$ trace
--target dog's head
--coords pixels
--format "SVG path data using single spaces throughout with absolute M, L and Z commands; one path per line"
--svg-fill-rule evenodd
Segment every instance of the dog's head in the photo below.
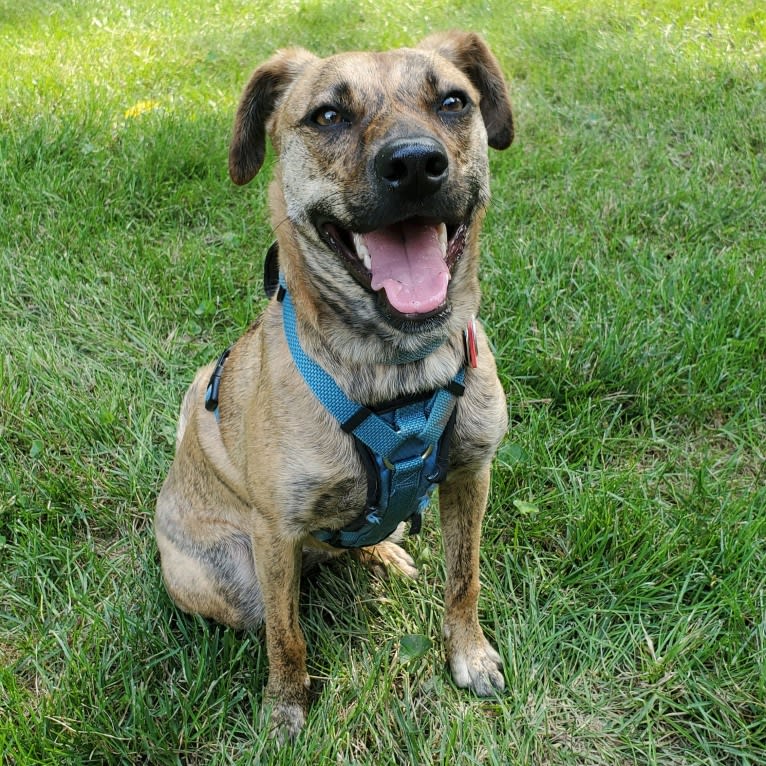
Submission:
M 237 114 L 229 159 L 230 175 L 236 184 L 249 183 L 263 164 L 267 132 L 279 157 L 272 199 L 278 236 L 285 218 L 298 247 L 280 247 L 302 260 L 300 267 L 325 304 L 364 330 L 391 335 L 444 331 L 459 302 L 467 293 L 479 301 L 476 280 L 476 235 L 489 196 L 487 145 L 504 150 L 513 139 L 513 124 L 506 87 L 498 63 L 479 36 L 452 31 L 427 38 L 417 48 L 378 53 L 347 53 L 321 59 L 299 48 L 282 51 L 255 71 L 245 89 Z

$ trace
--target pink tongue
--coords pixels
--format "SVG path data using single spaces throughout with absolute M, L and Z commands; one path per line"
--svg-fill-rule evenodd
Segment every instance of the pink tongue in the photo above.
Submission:
M 389 302 L 394 309 L 403 314 L 418 314 L 430 312 L 438 308 L 445 302 L 450 273 L 444 259 L 442 247 L 439 242 L 439 227 L 413 222 L 405 222 L 368 233 L 363 238 L 371 257 L 372 290 L 384 289 Z

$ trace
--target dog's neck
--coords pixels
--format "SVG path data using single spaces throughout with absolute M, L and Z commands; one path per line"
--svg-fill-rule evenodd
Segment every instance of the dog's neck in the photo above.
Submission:
M 362 356 L 349 354 L 349 343 L 342 338 L 335 340 L 332 334 L 322 333 L 307 319 L 292 290 L 293 308 L 301 344 L 308 355 L 326 369 L 331 369 L 339 386 L 351 397 L 370 406 L 402 397 L 418 394 L 436 389 L 451 380 L 465 362 L 465 351 L 462 331 L 440 340 L 435 349 L 412 360 L 400 363 L 392 363 L 389 355 L 384 362 Z M 278 300 L 272 304 L 279 313 L 279 324 L 283 323 L 282 308 Z
M 332 370 L 336 381 L 349 397 L 371 406 L 384 402 L 433 390 L 451 380 L 465 362 L 465 352 L 462 334 L 445 339 L 436 350 L 417 360 L 400 364 L 382 363 L 374 360 L 349 358 L 343 343 L 333 343 L 301 316 L 301 307 L 294 298 L 295 319 L 301 343 L 306 353 L 326 369 Z M 278 314 L 278 323 L 282 325 L 282 306 L 277 300 L 272 305 Z

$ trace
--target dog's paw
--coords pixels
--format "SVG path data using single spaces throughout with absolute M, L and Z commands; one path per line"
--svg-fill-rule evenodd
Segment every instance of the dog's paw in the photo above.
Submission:
M 302 684 L 286 687 L 278 687 L 276 691 L 267 689 L 262 710 L 262 717 L 263 725 L 267 728 L 270 737 L 280 746 L 295 739 L 302 729 L 305 723 L 308 706 L 308 693 L 310 682 L 307 675 Z
M 413 579 L 418 578 L 418 570 L 412 557 L 400 546 L 394 542 L 387 540 L 367 548 L 359 549 L 355 552 L 357 559 L 377 576 L 385 577 L 388 571 L 392 570 Z
M 467 688 L 477 695 L 483 697 L 491 696 L 503 691 L 506 686 L 502 672 L 502 661 L 500 655 L 482 636 L 479 641 L 464 648 L 448 647 L 448 660 L 453 678 L 457 686 L 461 688 Z
M 279 701 L 272 701 L 265 703 L 263 710 L 263 724 L 268 727 L 269 735 L 280 746 L 295 739 L 304 726 L 306 718 L 306 712 L 302 705 L 293 702 Z

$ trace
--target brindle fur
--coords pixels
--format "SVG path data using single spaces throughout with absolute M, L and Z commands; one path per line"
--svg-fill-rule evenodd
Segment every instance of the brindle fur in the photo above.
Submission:
M 452 378 L 464 358 L 462 331 L 479 306 L 478 233 L 489 195 L 487 145 L 502 149 L 512 142 L 512 119 L 504 81 L 493 55 L 477 35 L 454 32 L 429 37 L 416 48 L 380 53 L 345 53 L 322 60 L 301 49 L 282 50 L 253 73 L 240 102 L 230 152 L 230 175 L 237 184 L 247 183 L 261 168 L 268 133 L 278 156 L 269 198 L 283 272 L 292 295 L 302 344 L 354 400 L 372 404 L 436 388 Z M 294 736 L 304 724 L 308 700 L 305 642 L 298 621 L 298 591 L 303 562 L 340 554 L 310 536 L 319 528 L 340 528 L 357 517 L 365 502 L 366 476 L 352 441 L 318 402 L 294 367 L 283 333 L 281 305 L 273 300 L 255 325 L 233 346 L 220 383 L 220 421 L 204 408 L 205 389 L 214 365 L 200 369 L 185 397 L 179 420 L 176 455 L 157 502 L 156 531 L 166 589 L 180 608 L 244 630 L 264 623 L 270 667 L 265 699 L 278 737 Z M 435 136 L 447 149 L 450 176 L 442 194 L 430 203 L 441 214 L 469 222 L 465 252 L 453 268 L 448 293 L 450 312 L 438 320 L 393 323 L 380 311 L 375 296 L 360 285 L 318 235 L 313 217 L 327 214 L 349 226 L 376 227 L 391 211 L 370 179 L 370 158 L 384 141 L 413 135 Z M 483 329 L 478 328 L 479 366 L 467 370 L 465 395 L 459 400 L 450 456 L 450 472 L 439 493 L 447 570 L 445 625 L 446 654 L 456 683 L 484 696 L 504 688 L 500 657 L 485 639 L 477 619 L 480 527 L 488 491 L 490 462 L 507 426 L 505 400 Z M 361 560 L 416 574 L 411 557 L 390 540 L 356 553 Z M 317 107 L 332 103 L 351 116 L 351 125 L 342 131 L 322 131 L 306 119 Z M 435 106 L 455 88 L 467 93 L 475 107 L 460 121 L 442 119 Z M 446 342 L 419 362 L 395 365 L 396 354 L 426 348 L 436 336 Z

